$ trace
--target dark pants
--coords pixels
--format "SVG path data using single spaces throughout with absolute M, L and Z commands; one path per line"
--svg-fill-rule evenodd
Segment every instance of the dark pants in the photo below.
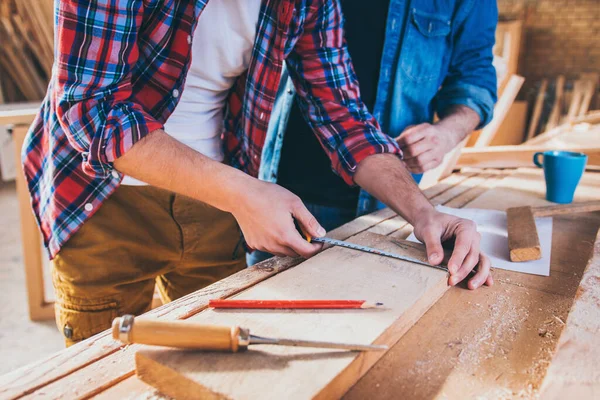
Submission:
M 356 218 L 356 207 L 348 208 L 342 208 L 325 206 L 307 203 L 305 204 L 307 208 L 315 217 L 322 227 L 328 231 L 332 230 Z M 272 254 L 260 251 L 255 251 L 246 257 L 248 266 L 251 266 L 274 256 Z

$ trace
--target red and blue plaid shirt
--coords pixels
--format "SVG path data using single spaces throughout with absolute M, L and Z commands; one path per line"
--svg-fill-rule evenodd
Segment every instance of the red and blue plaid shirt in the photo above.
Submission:
M 56 3 L 56 48 L 54 73 L 40 112 L 30 130 L 23 147 L 23 162 L 33 207 L 51 258 L 59 252 L 61 247 L 119 186 L 123 175 L 113 169 L 113 162 L 149 133 L 162 127 L 175 108 L 184 86 L 191 58 L 191 42 L 196 24 L 208 0 L 174 0 L 165 2 L 152 0 L 61 0 Z M 377 123 L 360 100 L 359 90 L 343 37 L 341 8 L 337 0 L 263 0 L 255 43 L 248 72 L 238 78 L 229 95 L 223 135 L 227 162 L 253 176 L 257 176 L 267 129 L 284 61 L 290 70 L 298 90 L 301 107 L 332 162 L 333 167 L 350 185 L 358 163 L 368 155 L 387 152 L 401 154 L 394 140 L 381 132 Z

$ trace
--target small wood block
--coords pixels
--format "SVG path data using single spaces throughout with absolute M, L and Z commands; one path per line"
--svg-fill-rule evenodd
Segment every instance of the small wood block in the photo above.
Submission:
M 537 260 L 542 257 L 538 234 L 532 210 L 529 206 L 510 208 L 507 211 L 507 227 L 510 256 L 511 261 L 515 262 L 519 262 Z

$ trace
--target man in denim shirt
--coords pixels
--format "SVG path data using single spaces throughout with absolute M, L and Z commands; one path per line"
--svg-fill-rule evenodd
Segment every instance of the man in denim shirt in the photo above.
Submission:
M 345 36 L 359 82 L 362 99 L 381 125 L 384 132 L 396 138 L 404 152 L 405 163 L 418 183 L 423 173 L 439 165 L 445 155 L 475 129 L 481 128 L 491 120 L 496 94 L 496 74 L 492 65 L 495 31 L 498 14 L 495 0 L 452 0 L 438 1 L 416 0 L 379 0 L 371 2 L 341 0 L 345 19 Z M 331 169 L 330 162 L 294 100 L 295 92 L 291 79 L 284 73 L 268 132 L 259 175 L 261 179 L 277 183 L 299 195 L 324 228 L 330 230 L 359 216 L 383 208 L 383 204 L 359 188 L 346 185 Z M 249 265 L 269 257 L 267 253 L 256 252 L 249 257 Z M 439 116 L 439 122 L 433 123 L 434 112 Z

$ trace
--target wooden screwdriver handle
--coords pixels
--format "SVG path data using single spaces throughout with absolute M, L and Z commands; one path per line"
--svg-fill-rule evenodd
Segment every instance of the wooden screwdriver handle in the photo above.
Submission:
M 592 201 L 588 202 L 562 205 L 558 205 L 539 207 L 532 207 L 532 211 L 535 217 L 542 217 L 560 215 L 575 213 L 579 213 L 596 211 L 600 211 L 600 201 Z
M 240 327 L 234 327 L 204 325 L 191 322 L 179 321 L 163 321 L 147 319 L 140 319 L 127 316 L 115 318 L 112 325 L 112 334 L 114 339 L 119 340 L 127 344 L 134 343 L 140 344 L 162 346 L 186 349 L 236 352 L 245 348 L 240 345 Z M 122 329 L 122 325 L 126 318 L 130 318 L 129 328 Z

